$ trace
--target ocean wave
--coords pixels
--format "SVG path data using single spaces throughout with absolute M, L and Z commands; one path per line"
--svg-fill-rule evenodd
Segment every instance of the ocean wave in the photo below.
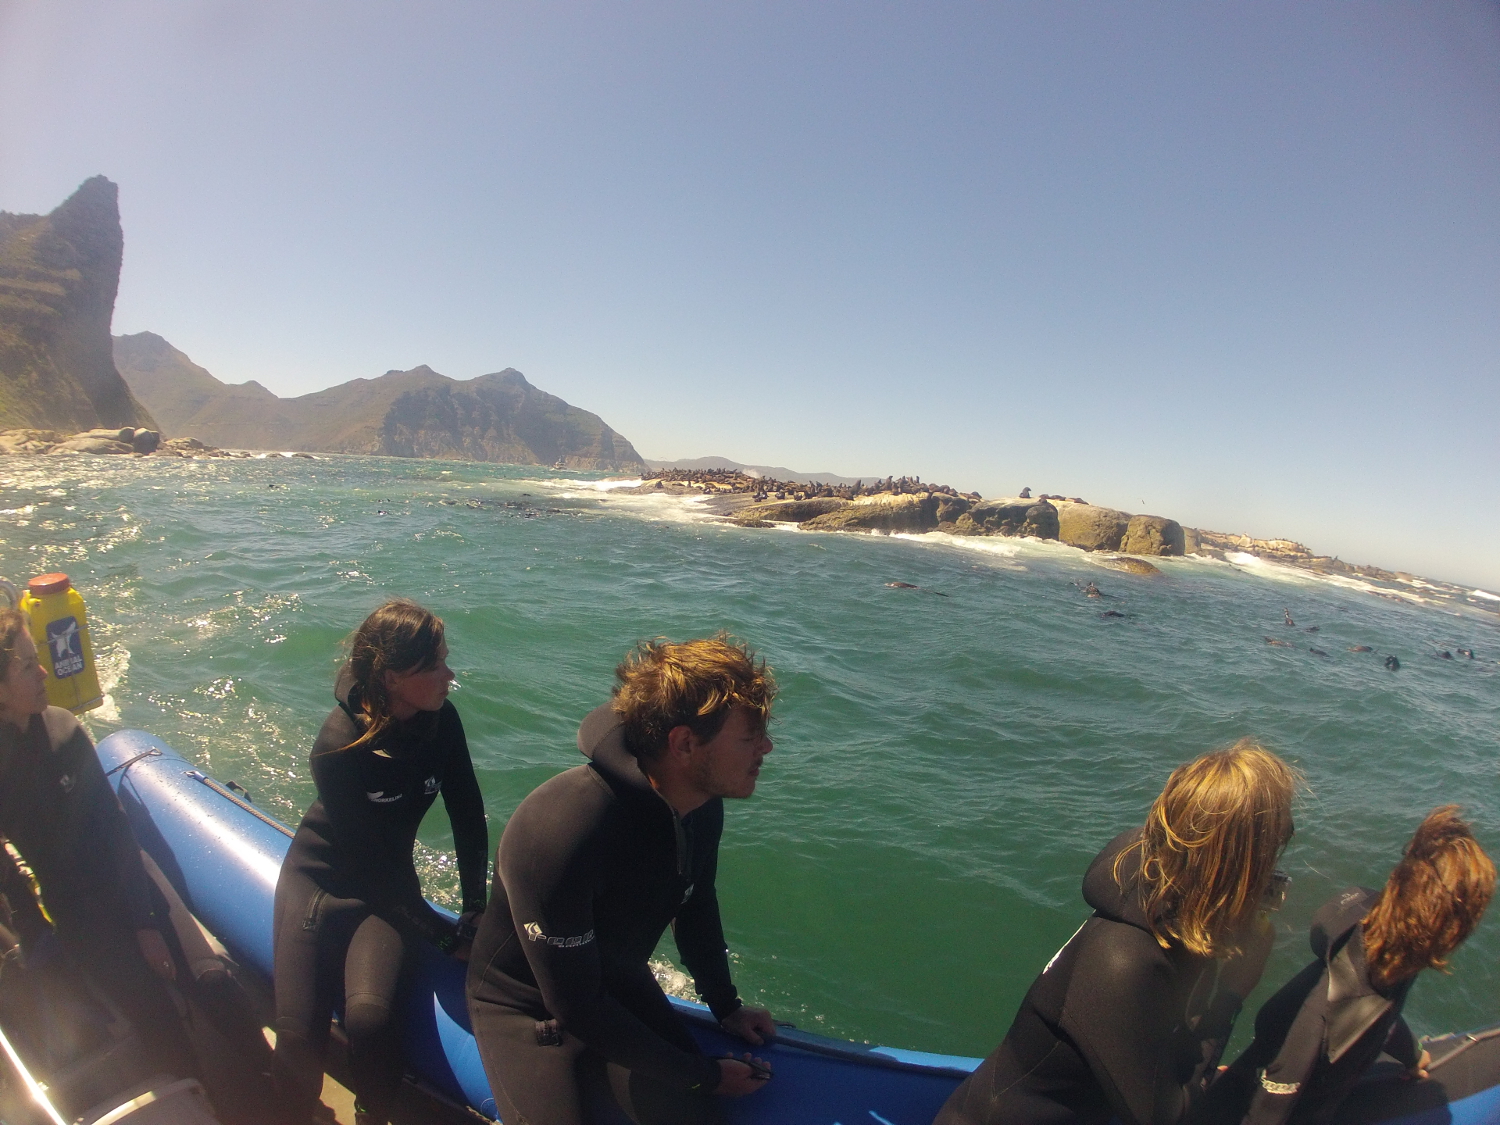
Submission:
M 1480 589 L 1475 589 L 1469 592 L 1471 596 L 1490 601 L 1500 602 L 1500 596 Z

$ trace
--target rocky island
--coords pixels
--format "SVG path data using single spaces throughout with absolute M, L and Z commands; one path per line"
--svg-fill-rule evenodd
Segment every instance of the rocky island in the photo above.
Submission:
M 1315 553 L 1297 542 L 1185 527 L 1168 517 L 1127 512 L 1089 503 L 1081 498 L 1047 494 L 1032 497 L 1030 488 L 1015 497 L 986 498 L 942 484 L 924 484 L 920 478 L 892 478 L 852 484 L 773 480 L 732 470 L 675 470 L 663 471 L 633 489 L 636 493 L 704 494 L 726 522 L 749 528 L 792 524 L 803 530 L 892 534 L 938 532 L 964 536 L 1032 537 L 1098 553 L 1107 566 L 1139 574 L 1159 573 L 1147 558 L 1198 555 L 1223 559 L 1234 553 L 1247 554 L 1323 574 L 1342 574 L 1392 582 L 1415 577 Z

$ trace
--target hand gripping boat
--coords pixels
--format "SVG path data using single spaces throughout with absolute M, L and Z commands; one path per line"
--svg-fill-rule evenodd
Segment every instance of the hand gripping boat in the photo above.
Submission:
M 244 968 L 271 977 L 273 951 L 272 909 L 275 885 L 293 830 L 254 806 L 245 796 L 207 776 L 152 735 L 122 730 L 99 743 L 99 757 L 117 791 L 139 841 L 172 882 L 188 906 Z M 732 1125 L 929 1125 L 948 1096 L 981 1060 L 837 1041 L 786 1026 L 774 1045 L 756 1049 L 773 1063 L 775 1076 L 762 1092 L 724 1103 Z M 1433 1057 L 1432 1079 L 1422 1083 L 1396 1083 L 1377 1070 L 1340 1108 L 1338 1125 L 1500 1125 L 1500 1026 L 1487 1031 L 1442 1037 L 1426 1043 Z M 405 1056 L 408 1074 L 442 1097 L 494 1120 L 496 1111 L 470 1028 L 464 999 L 464 965 L 424 947 L 405 1011 Z M 706 1008 L 676 999 L 672 1001 L 708 1054 L 722 1054 L 745 1045 L 721 1035 Z

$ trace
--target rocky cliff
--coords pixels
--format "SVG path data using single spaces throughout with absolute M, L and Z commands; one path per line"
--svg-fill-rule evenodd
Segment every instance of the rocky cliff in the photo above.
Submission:
M 255 382 L 227 386 L 157 335 L 145 333 L 115 339 L 115 355 L 128 383 L 155 414 L 169 437 L 189 434 L 220 447 L 472 460 L 524 464 L 556 464 L 585 470 L 644 471 L 644 464 L 630 443 L 593 414 L 532 386 L 521 373 L 510 369 L 466 381 L 454 380 L 423 366 L 407 371 L 392 371 L 376 379 L 359 379 L 298 398 L 282 399 Z
M 47 216 L 0 213 L 0 427 L 34 427 L 72 432 L 101 427 L 154 427 L 154 421 L 121 378 L 112 358 L 110 328 L 124 248 L 116 185 L 100 175 L 85 181 L 71 197 Z

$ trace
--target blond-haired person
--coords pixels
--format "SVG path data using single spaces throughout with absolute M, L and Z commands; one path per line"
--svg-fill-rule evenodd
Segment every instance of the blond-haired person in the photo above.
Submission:
M 1404 1064 L 1411 1078 L 1425 1078 L 1427 1060 L 1400 1014 L 1410 989 L 1421 970 L 1444 967 L 1448 958 L 1477 926 L 1493 894 L 1497 871 L 1453 805 L 1434 809 L 1417 829 L 1381 892 L 1355 887 L 1333 898 L 1314 915 L 1309 939 L 1316 959 L 1265 1003 L 1255 1017 L 1255 1039 L 1215 1087 L 1214 1103 L 1236 1093 L 1249 1102 L 1246 1125 L 1319 1125 L 1330 1120 L 1354 1084 L 1383 1051 Z
M 1207 1086 L 1239 1008 L 1262 972 L 1273 935 L 1262 913 L 1279 858 L 1293 831 L 1291 805 L 1300 775 L 1275 755 L 1249 741 L 1204 755 L 1173 771 L 1142 827 L 1118 835 L 1094 860 L 1083 881 L 1083 897 L 1094 913 L 1049 962 L 1028 992 L 1003 1042 L 946 1102 L 936 1125 L 1056 1125 L 1105 1122 L 1115 1116 L 1127 1125 L 1170 1125 L 1185 1120 Z
M 725 1029 L 756 1046 L 775 1034 L 769 1012 L 742 1005 L 731 978 L 715 887 L 724 798 L 749 798 L 771 744 L 766 729 L 776 685 L 748 648 L 721 637 L 684 642 L 643 644 L 619 666 L 613 699 L 584 718 L 577 744 L 589 761 L 552 778 L 526 797 L 509 821 L 498 848 L 491 902 L 474 943 L 468 978 L 469 1008 L 478 1048 L 502 1120 L 544 1125 L 582 1125 L 594 1099 L 612 1100 L 640 1125 L 717 1121 L 719 1097 L 754 1093 L 770 1073 L 759 1059 L 712 1059 L 703 1055 L 656 982 L 647 962 L 668 925 L 700 995 Z

